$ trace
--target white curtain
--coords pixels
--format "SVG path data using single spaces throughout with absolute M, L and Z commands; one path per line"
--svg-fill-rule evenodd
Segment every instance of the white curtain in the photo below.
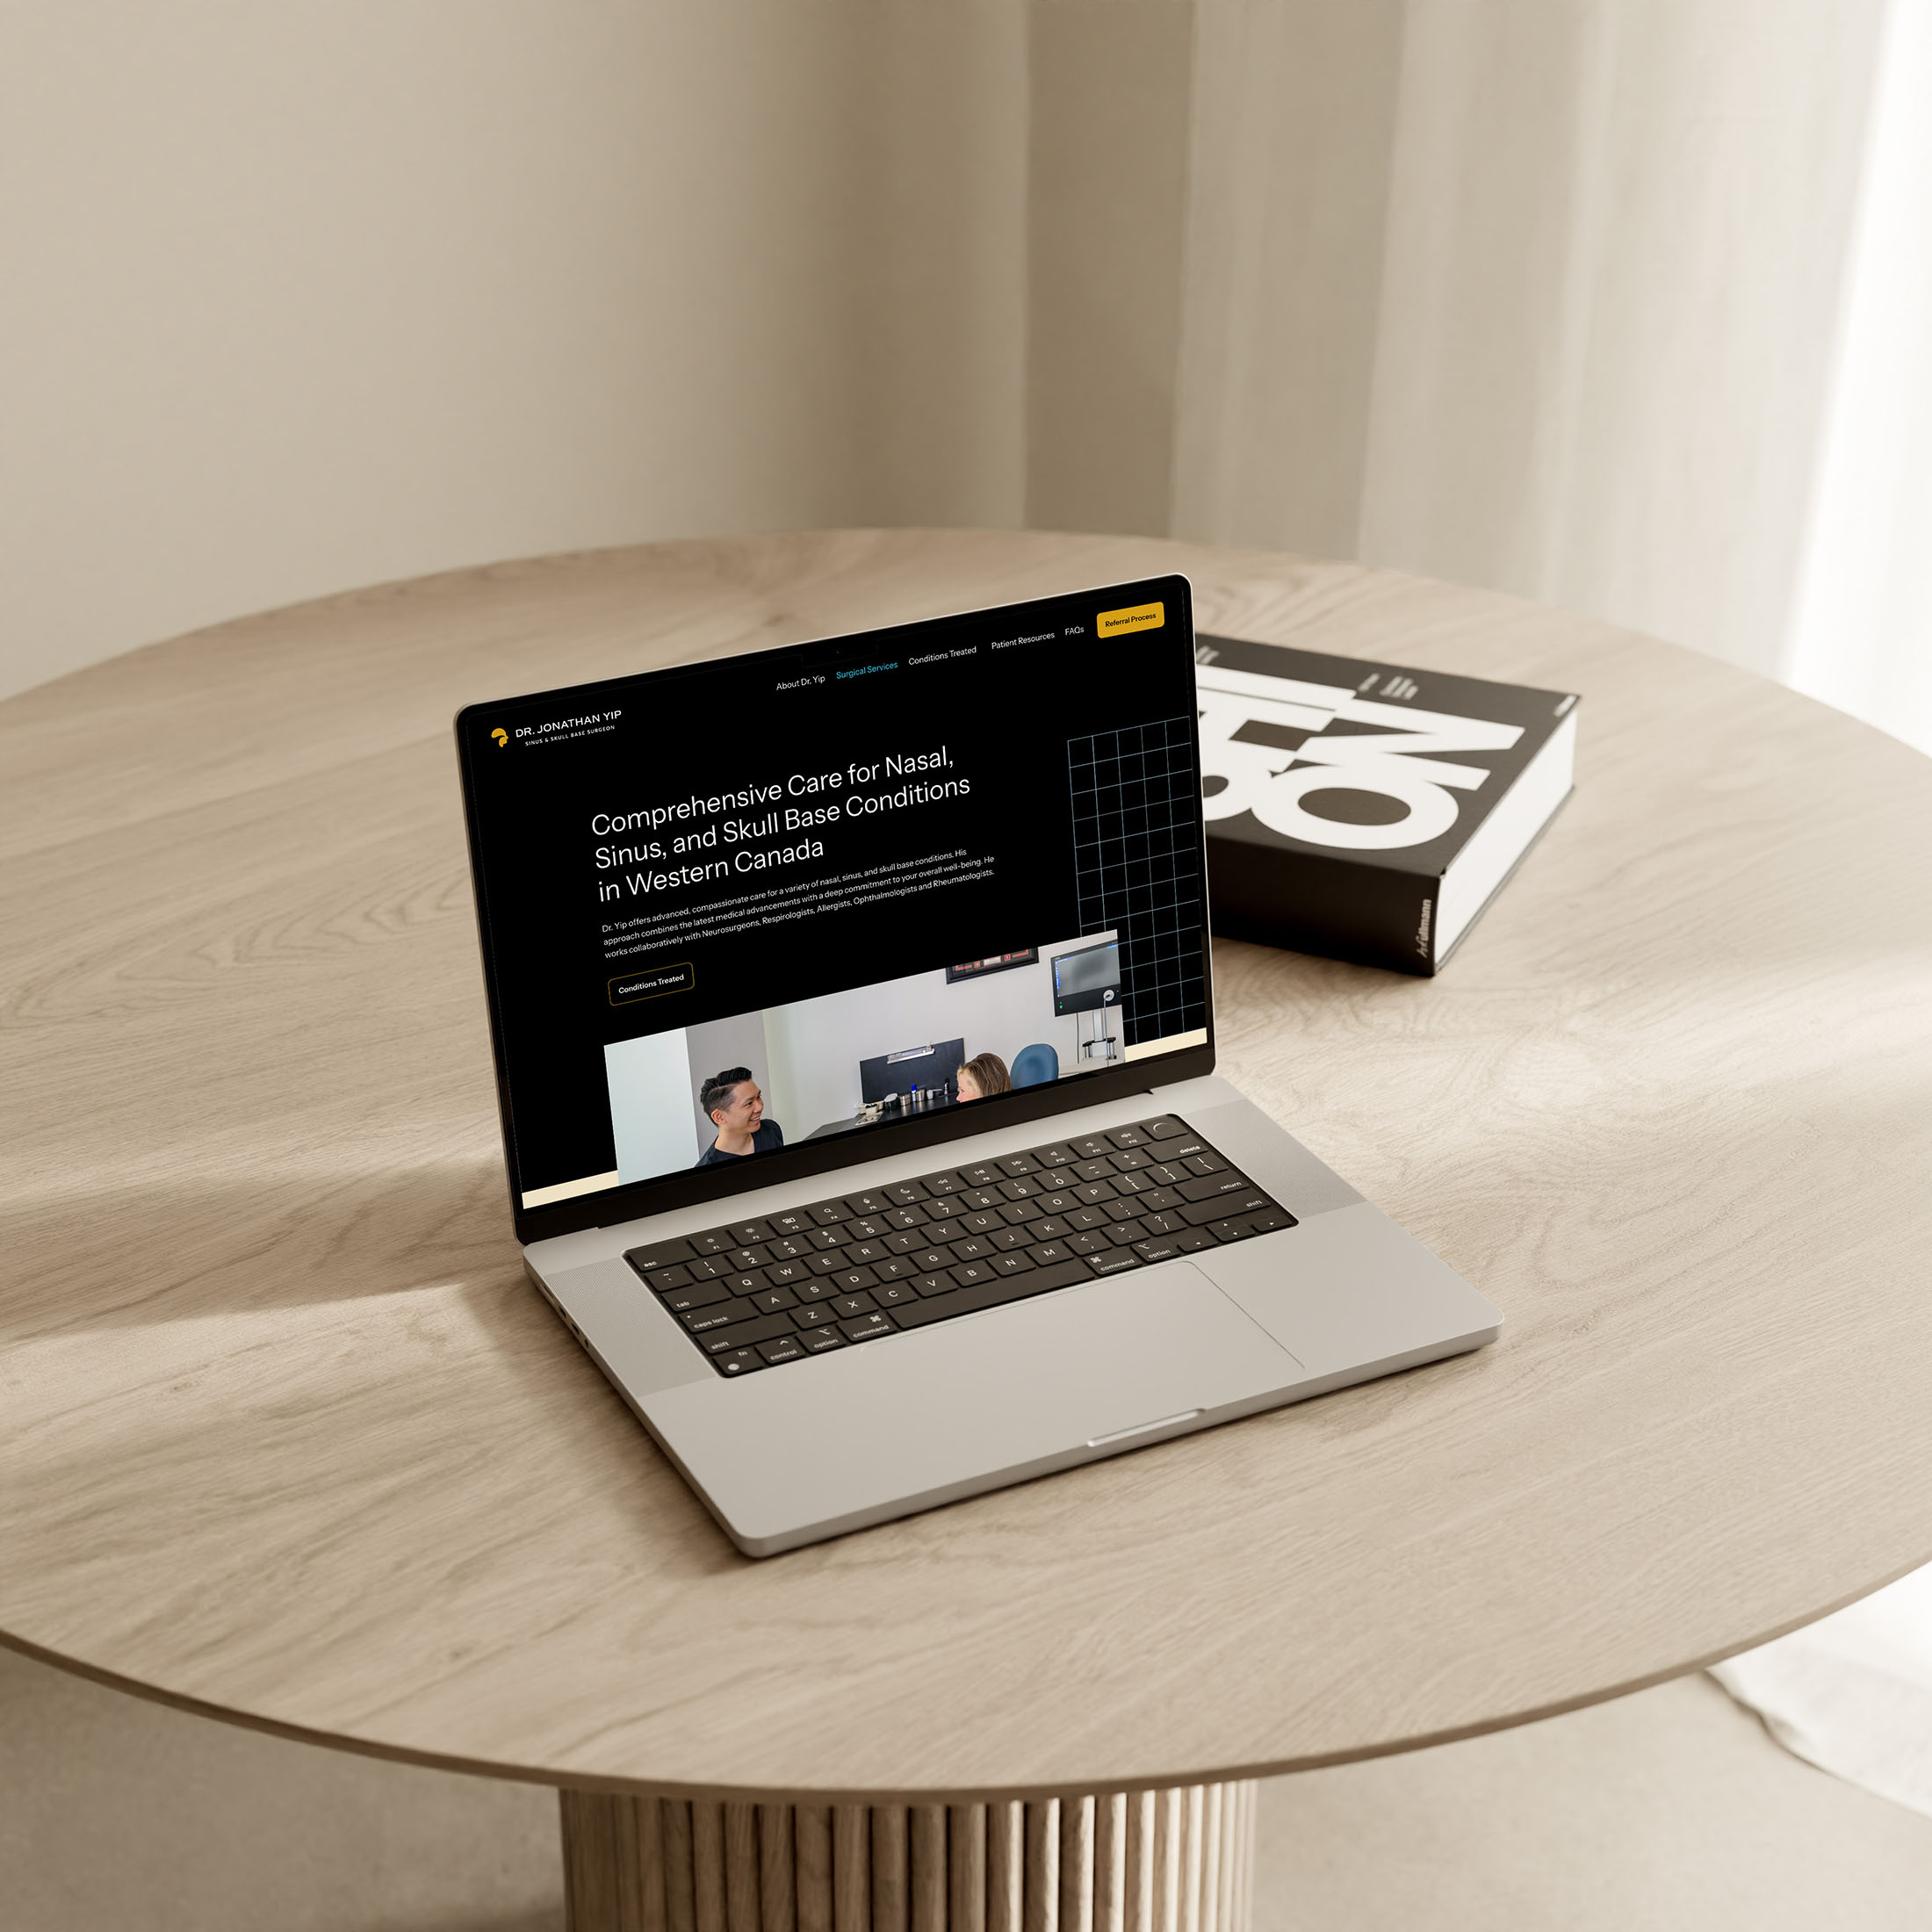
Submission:
M 1178 534 L 1326 552 L 1502 588 L 1647 630 L 1792 681 L 1932 748 L 1932 389 L 1921 345 L 1932 339 L 1932 171 L 1928 170 L 1928 0 L 1202 0 L 1196 11 L 1189 214 L 1171 490 Z

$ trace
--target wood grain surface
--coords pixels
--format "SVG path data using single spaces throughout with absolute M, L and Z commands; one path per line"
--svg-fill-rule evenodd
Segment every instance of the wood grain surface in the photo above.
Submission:
M 350 594 L 149 647 L 0 705 L 0 1042 L 8 1147 L 0 1184 L 0 1632 L 18 1647 L 137 1690 L 272 1729 L 402 1757 L 584 1787 L 726 1801 L 955 1803 L 1211 1782 L 1399 1749 L 1521 1721 L 1671 1676 L 1813 1618 L 1932 1556 L 1932 764 L 1875 732 L 1715 660 L 1515 601 L 1354 566 L 1140 540 L 991 533 L 848 533 L 668 545 L 508 565 Z M 1503 1340 L 1481 1352 L 758 1564 L 739 1557 L 523 1279 L 508 1225 L 449 719 L 467 701 L 1179 567 L 1192 574 L 1204 628 L 1582 691 L 1578 793 L 1436 982 L 1229 943 L 1216 947 L 1222 1071 L 1506 1310 Z

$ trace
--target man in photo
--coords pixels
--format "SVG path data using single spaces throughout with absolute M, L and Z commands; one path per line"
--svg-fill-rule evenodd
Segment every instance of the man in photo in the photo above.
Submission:
M 699 1106 L 717 1129 L 713 1143 L 696 1164 L 702 1167 L 777 1149 L 783 1144 L 782 1130 L 776 1121 L 764 1119 L 762 1095 L 748 1068 L 741 1066 L 724 1070 L 704 1081 L 699 1091 Z

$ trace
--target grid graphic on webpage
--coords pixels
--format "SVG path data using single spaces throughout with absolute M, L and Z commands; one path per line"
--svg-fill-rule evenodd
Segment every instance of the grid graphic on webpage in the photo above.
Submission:
M 1072 739 L 1068 744 L 1079 929 L 1084 934 L 1114 928 L 1120 937 L 1127 1046 L 1204 1027 L 1207 1021 L 1200 937 L 1203 906 L 1198 844 L 1199 788 L 1191 745 L 1193 719 L 1185 716 Z

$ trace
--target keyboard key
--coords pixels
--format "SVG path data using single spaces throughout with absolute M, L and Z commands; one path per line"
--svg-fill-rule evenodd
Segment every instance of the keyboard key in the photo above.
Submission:
M 914 1264 L 900 1255 L 890 1255 L 870 1264 L 879 1280 L 883 1282 L 901 1280 L 911 1276 L 919 1272 Z
M 960 1178 L 956 1173 L 948 1171 L 921 1177 L 929 1196 L 942 1197 L 962 1191 L 970 1184 Z
M 984 1189 L 993 1187 L 1002 1177 L 998 1168 L 991 1164 L 978 1164 L 962 1167 L 957 1172 L 970 1189 Z
M 686 1265 L 694 1280 L 710 1280 L 731 1272 L 728 1261 L 720 1258 L 704 1256 L 693 1258 Z
M 1190 1228 L 1172 1236 L 1176 1244 L 1182 1253 L 1198 1252 L 1215 1245 L 1213 1238 L 1202 1229 Z
M 1187 1154 L 1180 1163 L 1197 1175 L 1211 1175 L 1222 1171 L 1228 1165 L 1216 1156 L 1202 1151 Z
M 1236 1172 L 1224 1170 L 1211 1175 L 1195 1177 L 1181 1184 L 1177 1191 L 1188 1201 L 1199 1201 L 1250 1188 L 1251 1185 L 1245 1177 Z
M 725 1376 L 737 1376 L 767 1367 L 767 1364 L 755 1349 L 748 1347 L 732 1351 L 717 1358 L 717 1366 Z
M 880 1307 L 890 1307 L 911 1302 L 919 1299 L 918 1292 L 909 1279 L 901 1280 L 883 1281 L 870 1292 L 874 1300 Z
M 950 1253 L 955 1261 L 973 1261 L 985 1258 L 995 1251 L 990 1243 L 977 1236 L 970 1236 L 949 1244 Z
M 1137 1148 L 1128 1148 L 1111 1156 L 1112 1165 L 1116 1171 L 1128 1172 L 1154 1165 L 1152 1157 Z
M 1059 1264 L 1069 1258 L 1074 1251 L 1063 1241 L 1056 1240 L 1039 1244 L 1031 1247 L 1027 1251 L 1035 1265 L 1042 1266 Z
M 1144 1262 L 1151 1264 L 1171 1258 L 1183 1251 L 1177 1239 L 1166 1236 L 1156 1236 L 1133 1244 L 1134 1248 Z
M 826 1302 L 818 1302 L 801 1307 L 792 1311 L 792 1319 L 803 1330 L 831 1324 L 837 1320 L 837 1310 Z
M 665 1268 L 692 1259 L 694 1251 L 689 1243 L 680 1237 L 651 1244 L 647 1244 L 626 1251 L 624 1258 L 640 1273 Z
M 1090 1205 L 1103 1202 L 1118 1198 L 1111 1183 L 1106 1180 L 1082 1182 L 1073 1192 L 1077 1198 L 1076 1205 Z
M 917 1179 L 891 1185 L 880 1191 L 889 1199 L 902 1208 L 909 1208 L 928 1198 L 926 1187 Z
M 878 1192 L 865 1192 L 845 1197 L 845 1204 L 854 1216 L 869 1216 L 883 1215 L 896 1204 L 885 1193 Z
M 1085 1160 L 1105 1157 L 1113 1150 L 1110 1144 L 1100 1135 L 1073 1138 L 1070 1143 L 1077 1157 Z
M 1042 1168 L 1048 1169 L 1071 1164 L 1078 1157 L 1071 1147 L 1063 1143 L 1053 1143 L 1048 1146 L 1032 1150 L 1030 1157 Z
M 847 1238 L 844 1222 L 834 1226 L 814 1227 L 808 1237 L 813 1248 L 820 1251 L 829 1251 L 840 1248 Z
M 991 1265 L 998 1275 L 1009 1275 L 1031 1270 L 1034 1265 L 1030 1257 L 1023 1251 L 1013 1251 L 998 1254 L 992 1258 Z
M 835 1280 L 823 1277 L 814 1277 L 796 1286 L 795 1290 L 802 1301 L 816 1303 L 825 1301 L 834 1296 L 840 1291 Z
M 772 1339 L 757 1344 L 757 1352 L 768 1364 L 775 1365 L 791 1360 L 803 1359 L 806 1352 L 803 1337 L 794 1335 Z
M 768 1219 L 775 1235 L 782 1236 L 801 1236 L 806 1234 L 813 1224 L 808 1210 L 799 1209 L 770 1215 Z
M 788 1287 L 775 1287 L 756 1293 L 748 1298 L 758 1308 L 769 1314 L 797 1308 L 799 1304 L 799 1298 Z
M 1088 1206 L 1082 1206 L 1072 1210 L 1062 1217 L 1069 1228 L 1081 1230 L 1104 1226 L 1110 1217 L 1100 1209 Z
M 1114 1174 L 1109 1184 L 1118 1194 L 1131 1194 L 1150 1191 L 1156 1184 L 1146 1179 L 1141 1171 Z
M 688 1268 L 680 1265 L 652 1271 L 646 1277 L 650 1286 L 656 1291 L 660 1293 L 685 1286 L 691 1281 L 693 1278 Z
M 1009 1251 L 1030 1245 L 1032 1236 L 1029 1230 L 1020 1228 L 1002 1226 L 986 1237 L 995 1250 Z
M 1157 1163 L 1140 1171 L 1143 1178 L 1153 1180 L 1156 1184 L 1165 1186 L 1175 1186 L 1193 1177 L 1186 1167 L 1177 1164 Z
M 1103 1275 L 1114 1273 L 1142 1265 L 1142 1258 L 1128 1248 L 1111 1248 L 1088 1256 L 1088 1265 L 1096 1273 Z
M 767 1285 L 761 1271 L 756 1272 L 731 1273 L 718 1279 L 732 1294 L 742 1296 L 754 1293 Z
M 1152 1140 L 1164 1140 L 1186 1134 L 1189 1131 L 1179 1121 L 1168 1117 L 1164 1117 L 1140 1123 L 1141 1131 Z
M 811 1279 L 809 1268 L 804 1263 L 797 1261 L 781 1261 L 768 1266 L 764 1272 L 766 1280 L 775 1286 L 789 1287 Z
M 1039 1218 L 1043 1211 L 1038 1201 L 1014 1202 L 998 1210 L 1000 1218 L 1009 1225 L 1019 1226 Z
M 955 1292 L 956 1286 L 948 1274 L 928 1272 L 914 1278 L 913 1286 L 921 1298 Z
M 898 1231 L 887 1237 L 885 1246 L 891 1252 L 903 1255 L 921 1250 L 929 1244 L 928 1237 L 924 1231 Z
M 933 1272 L 943 1269 L 950 1265 L 953 1258 L 948 1248 L 926 1247 L 909 1257 L 916 1268 L 922 1272 Z
M 803 1259 L 815 1251 L 808 1240 L 789 1236 L 778 1236 L 767 1244 L 768 1251 L 775 1261 Z
M 1149 1136 L 1136 1126 L 1107 1131 L 1106 1138 L 1117 1149 L 1133 1149 L 1144 1145 Z
M 821 1226 L 827 1226 L 850 1219 L 848 1212 L 840 1201 L 829 1201 L 815 1205 L 809 1211 L 813 1222 Z
M 869 1265 L 890 1258 L 893 1252 L 883 1240 L 860 1241 L 850 1245 L 845 1251 L 847 1263 L 854 1265 Z
M 1042 1195 L 1037 1201 L 1038 1207 L 1048 1215 L 1062 1215 L 1082 1204 L 1081 1196 L 1072 1189 L 1065 1189 Z
M 1071 1171 L 1071 1179 L 1075 1180 L 1093 1180 L 1108 1179 L 1115 1171 L 1108 1157 L 1093 1157 L 1077 1162 Z
M 772 1258 L 768 1250 L 761 1244 L 738 1247 L 732 1251 L 728 1258 L 733 1267 L 742 1272 L 748 1272 L 763 1266 Z
M 750 1318 L 757 1313 L 748 1297 L 737 1297 L 685 1313 L 679 1317 L 689 1332 L 699 1334 Z
M 915 1207 L 903 1206 L 892 1208 L 883 1218 L 893 1229 L 908 1230 L 924 1225 L 927 1217 Z
M 802 1338 L 805 1352 L 809 1355 L 815 1355 L 846 1346 L 845 1337 L 834 1328 L 819 1328 L 807 1331 Z
M 1034 1241 L 1049 1241 L 1062 1239 L 1071 1230 L 1064 1220 L 1057 1215 L 1047 1215 L 1032 1224 L 1027 1231 Z
M 1137 1206 L 1141 1212 L 1172 1210 L 1185 1205 L 1185 1198 L 1173 1187 L 1157 1186 L 1138 1196 Z
M 883 1240 L 887 1235 L 895 1230 L 897 1224 L 887 1220 L 883 1215 L 859 1216 L 847 1223 L 843 1230 L 854 1239 Z
M 1296 1217 L 1281 1208 L 1272 1208 L 1252 1216 L 1250 1222 L 1251 1232 L 1257 1236 L 1298 1226 Z
M 1189 1225 L 1197 1227 L 1210 1222 L 1236 1215 L 1258 1213 L 1272 1208 L 1273 1203 L 1251 1186 L 1233 1195 L 1214 1198 L 1190 1205 L 1179 1210 L 1180 1218 Z
M 830 1278 L 845 1294 L 856 1294 L 872 1286 L 877 1278 L 869 1267 L 860 1267 L 842 1271 Z
M 1094 1276 L 1085 1261 L 1076 1259 L 1009 1277 L 995 1277 L 988 1281 L 962 1287 L 893 1310 L 890 1318 L 902 1328 L 911 1328 L 1024 1299 L 1064 1287 L 1090 1282 Z
M 877 1303 L 869 1293 L 861 1292 L 837 1296 L 832 1304 L 838 1315 L 844 1317 L 856 1316 L 876 1308 Z
M 1130 1245 L 1144 1236 L 1148 1230 L 1143 1222 L 1136 1218 L 1109 1223 L 1104 1231 L 1112 1244 L 1118 1245 Z
M 1007 1225 L 998 1214 L 984 1210 L 977 1210 L 960 1218 L 955 1224 L 965 1233 L 977 1236 L 986 1236 Z
M 1021 1177 L 1038 1171 L 1038 1164 L 1028 1155 L 1022 1153 L 998 1157 L 995 1164 L 1010 1177 Z
M 956 1198 L 967 1210 L 993 1210 L 1005 1204 L 1006 1198 L 992 1186 L 970 1188 Z
M 727 1284 L 720 1280 L 695 1281 L 685 1288 L 670 1291 L 663 1296 L 664 1304 L 669 1311 L 681 1315 L 726 1299 L 732 1293 Z
M 1069 1249 L 1078 1254 L 1090 1255 L 1105 1250 L 1112 1245 L 1105 1233 L 1098 1229 L 1086 1230 L 1069 1236 L 1066 1244 Z
M 747 1246 L 771 1239 L 775 1231 L 768 1223 L 763 1221 L 752 1221 L 731 1226 L 730 1231 L 738 1244 L 742 1246 Z
M 1245 1217 L 1231 1217 L 1207 1223 L 1207 1231 L 1210 1233 L 1220 1242 L 1229 1243 L 1248 1238 L 1250 1229 Z
M 739 1244 L 727 1229 L 719 1228 L 688 1237 L 692 1249 L 700 1255 L 724 1255 Z
M 989 1264 L 975 1261 L 970 1261 L 952 1267 L 948 1271 L 955 1282 L 963 1287 L 976 1285 L 996 1278 L 996 1272 Z
M 811 1256 L 807 1265 L 814 1274 L 823 1276 L 836 1272 L 846 1265 L 843 1249 L 835 1248 L 832 1250 L 818 1252 Z
M 927 1226 L 938 1226 L 973 1210 L 970 1205 L 956 1196 L 934 1200 L 926 1205 Z M 962 1196 L 966 1190 L 962 1189 L 959 1193 Z
M 1033 1197 L 1041 1192 L 1038 1182 L 1023 1178 L 1011 1178 L 999 1183 L 998 1192 L 1009 1200 L 1020 1200 Z
M 881 1312 L 876 1311 L 869 1315 L 842 1323 L 839 1330 L 848 1342 L 861 1342 L 896 1332 L 891 1318 Z
M 789 1313 L 779 1313 L 761 1316 L 719 1331 L 702 1335 L 697 1337 L 699 1345 L 707 1354 L 717 1355 L 742 1348 L 753 1347 L 761 1341 L 797 1332 Z
M 1178 1233 L 1187 1225 L 1175 1215 L 1164 1210 L 1143 1215 L 1141 1218 L 1150 1234 L 1170 1235 Z

